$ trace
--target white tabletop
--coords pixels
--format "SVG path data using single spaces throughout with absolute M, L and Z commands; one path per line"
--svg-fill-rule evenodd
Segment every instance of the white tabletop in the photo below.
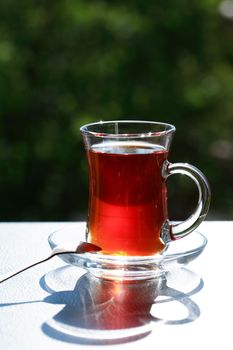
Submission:
M 103 295 L 97 297 L 104 302 L 96 306 L 96 311 L 88 322 L 92 322 L 97 328 L 99 323 L 104 335 L 98 340 L 90 338 L 91 331 L 87 329 L 87 337 L 80 335 L 71 336 L 65 331 L 53 327 L 57 320 L 59 324 L 70 322 L 69 317 L 85 330 L 86 323 L 85 308 L 89 298 L 93 304 L 93 295 L 97 292 L 86 272 L 77 267 L 70 267 L 57 257 L 23 273 L 7 281 L 0 285 L 0 347 L 5 350 L 32 349 L 60 349 L 95 348 L 101 345 L 108 349 L 175 349 L 183 350 L 220 348 L 233 349 L 232 332 L 232 314 L 233 310 L 232 291 L 232 266 L 233 222 L 204 222 L 198 230 L 208 238 L 208 243 L 202 254 L 194 261 L 182 268 L 169 274 L 161 289 L 161 295 L 154 294 L 154 302 L 149 300 L 147 304 L 140 303 L 144 296 L 153 296 L 153 286 L 150 281 L 145 289 L 140 290 L 139 295 L 135 294 L 134 287 L 115 287 L 118 294 L 117 304 L 111 301 L 111 286 L 106 284 Z M 60 228 L 69 227 L 79 232 L 79 239 L 84 237 L 84 223 L 0 223 L 0 275 L 49 255 L 50 249 L 47 239 L 50 233 Z M 78 281 L 74 288 L 67 289 L 67 285 L 59 287 L 60 281 L 55 280 L 54 285 L 49 285 L 46 281 L 48 271 L 52 272 L 58 268 L 62 271 L 69 274 L 69 269 L 75 269 Z M 148 326 L 148 331 L 135 337 L 116 339 L 116 332 L 105 330 L 118 322 L 119 328 L 142 329 L 141 324 Z M 128 303 L 124 306 L 124 298 L 128 299 Z M 135 315 L 133 320 L 131 306 Z M 103 311 L 104 317 L 98 319 Z M 135 313 L 135 305 L 139 307 Z

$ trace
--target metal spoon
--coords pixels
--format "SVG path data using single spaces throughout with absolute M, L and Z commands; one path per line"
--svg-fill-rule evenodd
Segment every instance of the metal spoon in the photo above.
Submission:
M 93 253 L 101 250 L 101 248 L 91 243 L 81 241 L 74 249 L 68 247 L 60 246 L 56 246 L 52 251 L 50 255 L 44 259 L 43 259 L 23 268 L 19 270 L 5 274 L 0 276 L 0 283 L 1 283 L 11 278 L 28 269 L 47 261 L 56 256 L 64 254 L 74 254 Z

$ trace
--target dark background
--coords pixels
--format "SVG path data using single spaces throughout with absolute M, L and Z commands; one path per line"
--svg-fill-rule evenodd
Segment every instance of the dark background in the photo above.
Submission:
M 212 191 L 212 202 L 208 219 L 233 219 L 233 13 L 233 1 L 210 0 L 136 0 L 132 1 L 44 0 L 1 0 L 0 5 L 0 217 L 2 221 L 31 220 L 78 220 L 86 218 L 88 190 L 87 166 L 79 129 L 85 123 L 101 120 L 130 119 L 156 120 L 175 124 L 177 129 L 169 161 L 180 161 L 192 163 L 201 169 L 209 179 Z M 197 196 L 194 184 L 180 176 L 175 176 L 168 180 L 170 214 L 172 219 L 181 219 L 187 216 L 193 208 Z

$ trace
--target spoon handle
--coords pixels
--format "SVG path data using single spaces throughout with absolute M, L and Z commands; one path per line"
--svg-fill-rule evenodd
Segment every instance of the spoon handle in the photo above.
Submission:
M 74 253 L 74 251 L 53 251 L 50 256 L 46 257 L 46 258 L 36 262 L 21 269 L 13 272 L 12 271 L 6 274 L 0 276 L 0 284 L 13 277 L 21 273 L 22 272 L 27 270 L 33 267 L 49 260 L 53 257 L 59 255 L 63 254 L 67 254 Z
M 0 283 L 4 282 L 9 279 L 19 274 L 24 271 L 44 262 L 52 258 L 55 255 L 50 255 L 50 256 L 42 260 L 36 262 L 21 269 L 13 272 L 12 271 L 8 273 L 4 274 L 0 276 Z

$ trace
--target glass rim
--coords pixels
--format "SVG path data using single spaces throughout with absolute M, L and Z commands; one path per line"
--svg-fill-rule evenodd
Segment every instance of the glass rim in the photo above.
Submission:
M 126 138 L 147 137 L 164 136 L 175 132 L 176 129 L 174 125 L 168 123 L 162 122 L 153 121 L 135 120 L 109 120 L 107 121 L 102 121 L 90 123 L 84 125 L 80 127 L 80 132 L 84 135 L 88 135 L 103 138 Z M 157 126 L 164 127 L 164 130 L 157 131 L 137 132 L 120 133 L 118 132 L 114 133 L 110 133 L 90 130 L 89 128 L 91 127 L 103 125 L 108 125 L 116 123 L 127 124 L 142 124 L 153 125 Z

